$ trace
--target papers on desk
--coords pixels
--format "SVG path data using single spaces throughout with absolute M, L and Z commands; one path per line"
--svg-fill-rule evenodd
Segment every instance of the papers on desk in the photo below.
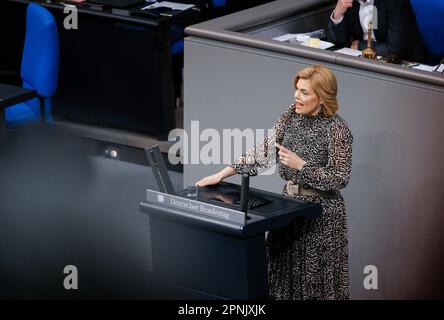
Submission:
M 434 66 L 427 65 L 423 64 L 419 64 L 419 65 L 411 67 L 413 68 L 411 69 L 421 70 L 423 71 L 434 72 L 434 71 L 442 73 L 444 70 L 444 64 L 441 64 L 438 68 L 438 65 Z
M 351 56 L 358 57 L 362 57 L 362 52 L 359 50 L 349 48 L 345 47 L 337 50 L 335 50 L 335 52 L 340 53 Z M 376 59 L 377 60 L 381 60 L 382 58 L 383 57 L 378 55 Z
M 310 39 L 301 43 L 301 45 L 310 47 L 317 48 L 325 50 L 330 48 L 334 46 L 334 44 L 329 42 L 320 40 L 315 38 L 310 38 Z M 313 41 L 314 40 L 316 41 Z
M 292 44 L 297 44 L 301 45 L 315 48 L 324 49 L 324 50 L 334 46 L 334 44 L 332 43 L 320 40 L 317 38 L 311 38 L 309 35 L 305 34 L 286 34 L 281 36 L 273 38 L 273 40 L 285 42 L 289 42 Z
M 420 70 L 427 71 L 431 72 L 435 70 L 437 66 L 433 66 L 421 64 L 420 64 L 416 66 L 411 67 L 414 69 Z
M 84 2 L 88 0 L 64 0 L 64 2 L 79 4 Z
M 273 38 L 273 40 L 285 42 L 285 41 L 289 41 L 290 43 L 290 40 L 295 41 L 301 42 L 305 41 L 310 37 L 304 34 L 286 34 L 281 36 Z
M 161 7 L 167 7 L 171 9 L 172 10 L 178 10 L 183 11 L 191 8 L 195 6 L 192 4 L 185 4 L 173 2 L 166 1 L 162 1 L 160 2 L 156 2 L 145 7 L 141 8 L 141 10 L 154 9 Z
M 344 48 L 337 50 L 335 50 L 335 52 L 344 54 L 357 57 L 361 57 L 362 53 L 360 50 L 351 49 L 351 48 L 344 47 Z

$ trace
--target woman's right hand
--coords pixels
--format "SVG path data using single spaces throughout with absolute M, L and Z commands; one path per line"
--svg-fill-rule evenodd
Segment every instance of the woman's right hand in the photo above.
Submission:
M 226 178 L 236 174 L 236 170 L 233 168 L 229 166 L 228 166 L 216 174 L 215 174 L 208 176 L 207 176 L 200 180 L 195 183 L 196 186 L 201 187 L 218 184 L 219 183 Z
M 205 177 L 195 183 L 195 185 L 199 187 L 203 187 L 213 185 L 215 185 L 221 182 L 223 179 L 222 175 L 219 173 L 218 173 L 208 176 Z

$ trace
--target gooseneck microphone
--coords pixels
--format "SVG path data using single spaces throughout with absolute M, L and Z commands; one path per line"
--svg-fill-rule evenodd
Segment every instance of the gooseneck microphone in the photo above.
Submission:
M 241 211 L 245 213 L 246 218 L 247 216 L 248 209 L 249 195 L 249 176 L 250 178 L 249 169 L 247 172 L 246 170 L 242 172 L 241 192 L 240 199 L 240 205 Z

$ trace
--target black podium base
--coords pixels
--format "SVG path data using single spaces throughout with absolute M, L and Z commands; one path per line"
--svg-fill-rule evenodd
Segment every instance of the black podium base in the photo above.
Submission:
M 163 218 L 156 215 L 150 217 L 150 223 L 152 246 L 153 273 L 165 282 L 165 291 L 171 298 L 194 299 L 201 299 L 205 297 L 209 299 L 268 299 L 268 289 L 266 269 L 265 244 L 265 235 L 261 234 L 251 238 L 239 238 L 229 235 L 201 228 L 197 226 Z
M 153 275 L 157 282 L 164 284 L 159 292 L 159 297 L 175 299 L 269 299 L 265 239 L 266 231 L 285 227 L 297 217 L 316 218 L 321 214 L 321 205 L 292 199 L 280 195 L 251 188 L 249 192 L 252 198 L 265 200 L 261 204 L 248 211 L 248 217 L 244 212 L 234 209 L 232 195 L 239 191 L 239 186 L 225 182 L 210 188 L 199 188 L 199 195 L 188 198 L 183 190 L 175 194 L 168 194 L 147 189 L 147 202 L 140 202 L 140 210 L 150 216 L 150 226 Z

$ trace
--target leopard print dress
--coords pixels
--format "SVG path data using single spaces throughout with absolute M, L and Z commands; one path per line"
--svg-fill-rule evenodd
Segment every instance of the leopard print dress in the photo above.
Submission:
M 325 117 L 322 112 L 312 117 L 298 115 L 295 111 L 295 105 L 290 105 L 278 120 L 271 134 L 266 137 L 263 142 L 249 151 L 231 165 L 239 172 L 246 169 L 253 175 L 259 174 L 277 163 L 279 174 L 284 180 L 322 191 L 321 196 L 293 195 L 294 198 L 321 204 L 322 212 L 320 217 L 313 219 L 298 218 L 287 227 L 268 232 L 267 243 L 268 271 L 271 298 L 282 300 L 305 299 L 349 299 L 348 248 L 347 225 L 344 201 L 339 190 L 347 185 L 351 174 L 352 150 L 353 136 L 346 123 L 339 115 Z M 300 156 L 306 163 L 301 170 L 293 169 L 281 164 L 277 156 L 275 143 L 282 145 Z M 283 194 L 290 197 L 284 185 Z

